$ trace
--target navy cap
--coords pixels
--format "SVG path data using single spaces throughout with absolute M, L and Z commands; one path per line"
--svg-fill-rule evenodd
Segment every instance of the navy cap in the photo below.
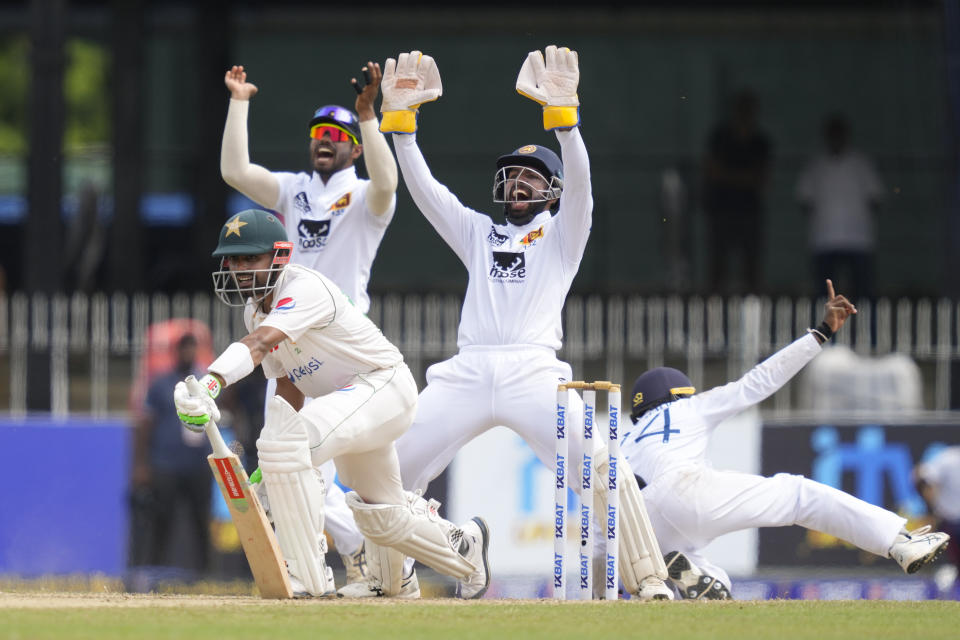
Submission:
M 314 126 L 321 123 L 327 123 L 337 125 L 347 130 L 355 136 L 360 142 L 361 135 L 358 117 L 350 110 L 337 105 L 326 105 L 316 110 L 309 124 L 310 130 Z
M 512 153 L 499 157 L 496 164 L 498 169 L 508 166 L 517 165 L 530 167 L 540 170 L 549 181 L 550 176 L 563 180 L 563 165 L 560 157 L 549 148 L 535 145 L 524 145 Z
M 631 402 L 631 420 L 635 423 L 640 416 L 647 411 L 661 404 L 694 394 L 696 390 L 687 376 L 679 370 L 667 367 L 658 367 L 645 372 L 638 377 L 633 386 Z

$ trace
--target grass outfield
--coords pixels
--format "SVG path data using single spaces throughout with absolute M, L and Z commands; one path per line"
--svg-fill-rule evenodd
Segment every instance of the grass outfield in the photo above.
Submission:
M 281 640 L 343 638 L 405 638 L 458 640 L 474 638 L 618 638 L 697 638 L 769 639 L 808 638 L 925 640 L 960 637 L 960 603 L 940 601 L 906 602 L 882 601 L 851 601 L 673 602 L 663 603 L 611 602 L 493 601 L 464 602 L 452 600 L 384 601 L 362 604 L 340 600 L 271 602 L 247 597 L 104 595 L 54 593 L 0 593 L 0 639 L 67 639 L 160 638 Z

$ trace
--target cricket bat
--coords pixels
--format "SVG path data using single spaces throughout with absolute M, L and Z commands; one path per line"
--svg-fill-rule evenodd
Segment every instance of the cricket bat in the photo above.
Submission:
M 215 423 L 212 419 L 203 427 L 212 447 L 212 454 L 208 456 L 208 462 L 229 510 L 261 597 L 267 599 L 285 599 L 294 597 L 285 562 L 272 527 L 255 493 L 251 489 L 249 479 L 238 457 L 226 445 Z M 186 382 L 193 393 L 207 393 L 191 375 Z

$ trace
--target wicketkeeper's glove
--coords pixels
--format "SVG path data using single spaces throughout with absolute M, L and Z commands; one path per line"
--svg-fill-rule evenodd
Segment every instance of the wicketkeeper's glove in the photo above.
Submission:
M 549 130 L 576 127 L 579 123 L 579 102 L 577 94 L 579 80 L 578 53 L 565 47 L 559 48 L 551 44 L 546 49 L 546 59 L 539 50 L 530 52 L 522 66 L 517 79 L 516 86 L 518 93 L 543 105 L 543 121 L 545 130 Z
M 432 57 L 417 51 L 399 54 L 398 59 L 388 58 L 385 64 L 381 90 L 383 97 L 381 108 L 382 118 L 379 130 L 384 133 L 414 133 L 417 128 L 417 112 L 420 105 L 438 99 L 442 94 L 442 85 L 438 69 Z
M 198 382 L 192 375 L 183 381 L 176 384 L 174 391 L 174 401 L 180 421 L 189 429 L 198 432 L 203 431 L 204 426 L 211 420 L 216 422 L 220 420 L 221 416 L 215 401 L 221 390 L 221 385 L 212 375 L 207 374 Z

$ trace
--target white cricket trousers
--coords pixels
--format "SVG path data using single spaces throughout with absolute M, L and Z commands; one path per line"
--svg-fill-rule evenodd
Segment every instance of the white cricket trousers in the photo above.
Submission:
M 549 469 L 554 469 L 557 384 L 571 379 L 571 367 L 557 359 L 553 350 L 533 345 L 507 345 L 503 346 L 465 346 L 454 358 L 432 365 L 427 371 L 427 385 L 420 395 L 416 417 L 410 430 L 396 442 L 404 486 L 409 491 L 422 490 L 449 465 L 456 453 L 469 441 L 496 426 L 504 426 L 519 434 Z M 569 429 L 569 459 L 578 461 L 582 447 L 582 428 Z M 576 393 L 571 393 L 569 414 L 573 425 L 582 425 L 582 402 Z M 490 476 L 498 473 L 496 460 L 490 460 Z
M 407 366 L 402 363 L 395 367 L 357 375 L 343 388 L 314 399 L 301 410 L 300 414 L 308 424 L 308 437 L 313 465 L 318 468 L 332 459 L 342 481 L 359 495 L 366 502 L 376 504 L 406 504 L 406 497 L 403 490 L 394 442 L 410 427 L 417 405 L 417 386 Z
M 698 467 L 689 467 L 668 472 L 647 485 L 642 491 L 650 519 L 663 552 L 680 551 L 729 587 L 730 583 L 727 573 L 704 558 L 699 551 L 718 536 L 745 529 L 797 525 L 834 536 L 885 558 L 896 535 L 906 523 L 906 519 L 834 488 L 798 475 L 780 474 L 770 477 Z
M 335 483 L 337 472 L 334 459 L 330 458 L 318 465 L 323 476 L 327 493 L 325 499 L 325 528 L 330 534 L 339 553 L 346 554 L 355 552 L 363 542 L 364 538 L 356 526 L 352 512 L 346 504 L 344 491 Z M 337 391 L 333 394 L 342 394 L 333 399 L 340 405 L 344 399 L 352 401 L 361 401 L 376 382 L 378 375 L 365 376 L 366 380 L 357 380 L 353 386 L 356 391 Z M 266 397 L 269 398 L 276 394 L 276 379 L 268 379 Z M 413 393 L 415 399 L 416 388 L 409 371 L 404 368 L 413 386 Z M 316 421 L 308 418 L 308 414 L 301 410 L 301 414 L 305 417 L 311 425 L 316 425 Z M 304 410 L 313 402 L 313 398 L 305 398 Z M 341 471 L 341 480 L 348 486 L 352 487 Z M 401 379 L 405 377 L 402 371 L 399 376 Z M 314 435 L 311 435 L 311 445 L 314 441 Z

